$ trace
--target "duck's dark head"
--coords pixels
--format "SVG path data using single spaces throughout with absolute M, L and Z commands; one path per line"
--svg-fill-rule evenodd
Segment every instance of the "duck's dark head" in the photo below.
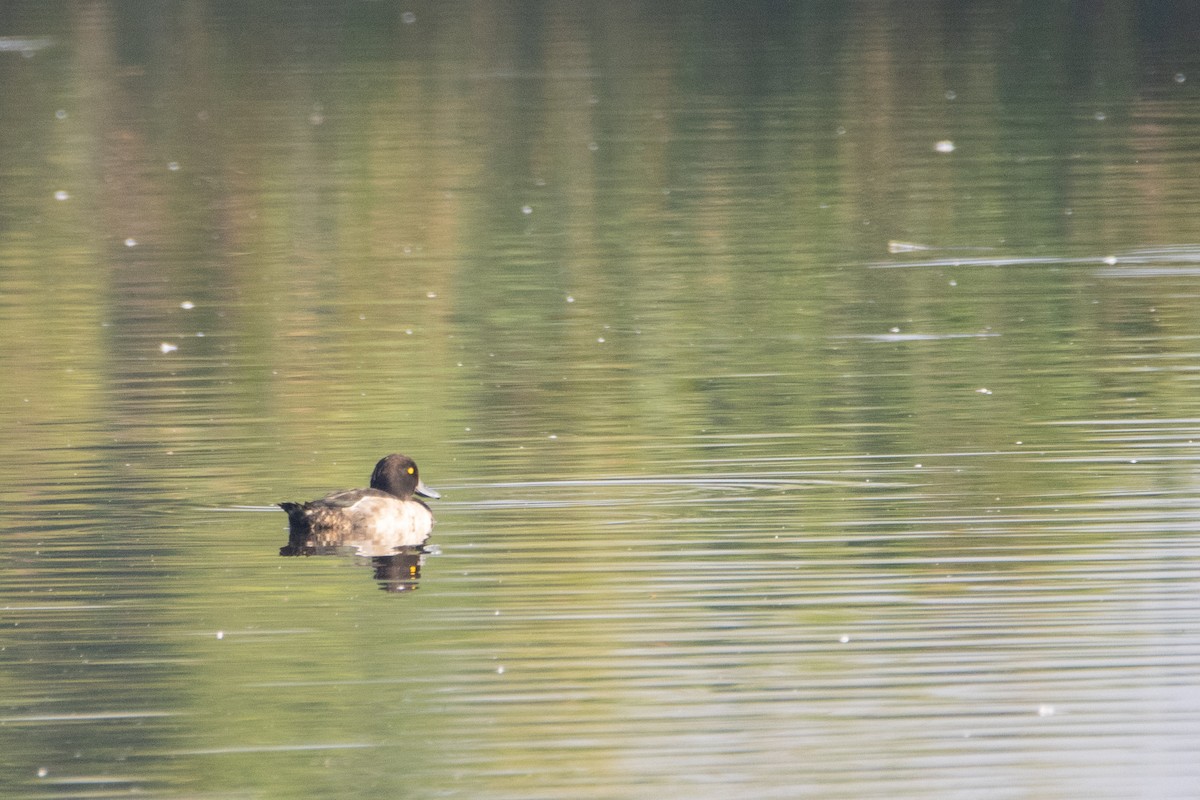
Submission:
M 371 477 L 370 487 L 386 492 L 403 499 L 411 497 L 414 493 L 426 497 L 436 499 L 440 497 L 439 493 L 424 485 L 420 479 L 416 463 L 409 457 L 398 454 L 391 454 L 380 460 L 377 464 Z

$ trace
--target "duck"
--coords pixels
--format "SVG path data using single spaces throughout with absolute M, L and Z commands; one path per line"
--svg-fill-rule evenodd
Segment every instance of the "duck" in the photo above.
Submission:
M 307 503 L 285 502 L 277 504 L 289 517 L 289 543 L 280 550 L 280 555 L 307 555 L 333 552 L 348 547 L 363 556 L 389 556 L 403 549 L 421 546 L 430 535 L 435 521 L 430 507 L 414 495 L 438 500 L 441 494 L 422 483 L 415 460 L 400 454 L 391 454 L 379 460 L 371 476 L 369 487 L 335 492 Z

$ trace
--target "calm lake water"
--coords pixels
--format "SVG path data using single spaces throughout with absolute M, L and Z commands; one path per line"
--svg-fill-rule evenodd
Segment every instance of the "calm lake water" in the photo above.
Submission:
M 1188 797 L 1200 786 L 1200 37 L 1198 16 L 1168 4 L 767 4 L 244 3 L 16 2 L 0 10 L 0 561 L 0 797 L 655 798 Z M 287 520 L 272 504 L 365 484 L 377 458 L 407 452 L 442 496 L 430 545 L 391 577 L 350 556 L 280 558 Z

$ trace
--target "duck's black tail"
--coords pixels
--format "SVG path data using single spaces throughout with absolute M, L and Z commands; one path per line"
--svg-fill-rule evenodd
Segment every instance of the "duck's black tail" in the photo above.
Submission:
M 277 505 L 287 513 L 289 521 L 289 543 L 280 549 L 280 556 L 297 555 L 304 554 L 304 549 L 309 529 L 309 523 L 302 504 L 293 502 L 282 502 Z

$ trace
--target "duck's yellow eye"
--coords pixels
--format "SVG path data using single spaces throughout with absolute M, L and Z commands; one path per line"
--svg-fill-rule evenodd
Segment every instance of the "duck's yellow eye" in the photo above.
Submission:
M 411 466 L 407 468 L 407 474 L 411 474 L 410 475 L 414 474 L 415 470 L 415 469 Z

